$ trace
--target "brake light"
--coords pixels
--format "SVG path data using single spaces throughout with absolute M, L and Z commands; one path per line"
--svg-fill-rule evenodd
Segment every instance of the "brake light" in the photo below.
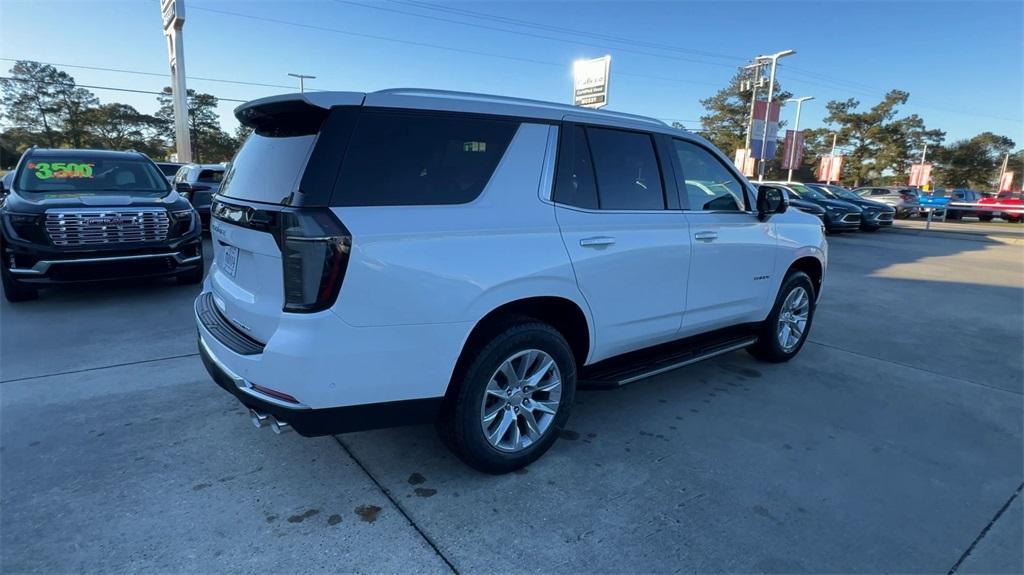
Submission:
M 307 210 L 281 213 L 281 247 L 285 298 L 283 311 L 297 313 L 310 313 L 323 310 L 332 306 L 336 300 L 345 276 L 351 248 L 351 235 L 329 209 Z

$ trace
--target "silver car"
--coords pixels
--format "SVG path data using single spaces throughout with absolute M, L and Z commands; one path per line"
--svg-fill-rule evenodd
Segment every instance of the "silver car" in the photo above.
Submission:
M 917 190 L 907 187 L 891 186 L 889 187 L 862 187 L 852 190 L 857 194 L 864 198 L 883 203 L 896 209 L 895 218 L 907 218 L 916 215 L 920 212 L 920 203 Z

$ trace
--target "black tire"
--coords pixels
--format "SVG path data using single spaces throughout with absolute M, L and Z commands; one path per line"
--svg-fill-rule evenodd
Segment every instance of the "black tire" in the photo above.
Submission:
M 993 220 L 993 216 L 990 214 L 980 214 L 978 217 L 979 221 L 984 222 L 990 222 Z
M 5 298 L 8 302 L 15 303 L 32 300 L 38 298 L 38 289 L 27 286 L 14 279 L 8 270 L 5 264 L 0 264 L 0 280 L 2 280 L 2 285 Z
M 204 270 L 201 265 L 193 270 L 181 273 L 176 276 L 177 281 L 179 285 L 193 285 L 201 283 L 203 279 Z
M 812 326 L 815 310 L 816 296 L 813 283 L 806 273 L 796 270 L 791 270 L 783 282 L 773 307 L 769 315 L 758 330 L 758 341 L 746 349 L 750 354 L 759 360 L 772 363 L 780 363 L 788 361 L 797 355 L 804 344 Z M 798 341 L 794 347 L 788 350 L 784 349 L 777 338 L 776 328 L 783 304 L 790 293 L 798 287 L 803 287 L 809 298 L 808 315 L 805 327 Z
M 504 474 L 527 466 L 546 452 L 557 439 L 570 413 L 576 386 L 576 363 L 570 347 L 563 336 L 549 325 L 530 319 L 521 319 L 498 330 L 494 336 L 469 345 L 463 353 L 467 355 L 459 362 L 461 367 L 457 370 L 437 422 L 438 431 L 445 444 L 466 464 L 482 472 L 493 474 Z M 556 413 L 548 426 L 534 443 L 515 452 L 500 451 L 488 441 L 481 424 L 486 388 L 492 377 L 506 360 L 523 351 L 536 349 L 545 352 L 554 360 L 561 377 L 561 395 Z M 521 425 L 517 418 L 515 425 Z

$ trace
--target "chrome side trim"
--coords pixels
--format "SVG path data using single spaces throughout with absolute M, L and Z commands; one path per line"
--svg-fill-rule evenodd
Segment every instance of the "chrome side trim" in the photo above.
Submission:
M 13 268 L 8 271 L 13 274 L 30 275 L 41 275 L 46 273 L 52 265 L 72 264 L 84 264 L 153 259 L 173 257 L 178 265 L 200 261 L 203 256 L 185 256 L 182 251 L 158 254 L 146 254 L 123 256 L 101 257 L 61 260 L 40 260 L 30 268 Z
M 618 382 L 620 386 L 629 384 L 639 380 L 648 378 L 712 358 L 721 355 L 744 348 L 756 342 L 757 337 L 751 337 L 726 347 L 670 365 L 624 379 Z

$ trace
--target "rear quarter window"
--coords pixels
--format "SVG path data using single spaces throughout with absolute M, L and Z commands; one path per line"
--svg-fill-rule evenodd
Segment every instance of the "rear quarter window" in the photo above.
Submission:
M 452 115 L 441 115 L 375 111 L 363 111 L 360 115 L 341 168 L 331 205 L 339 206 L 435 205 L 468 203 L 477 198 L 486 186 L 519 126 L 516 120 Z

